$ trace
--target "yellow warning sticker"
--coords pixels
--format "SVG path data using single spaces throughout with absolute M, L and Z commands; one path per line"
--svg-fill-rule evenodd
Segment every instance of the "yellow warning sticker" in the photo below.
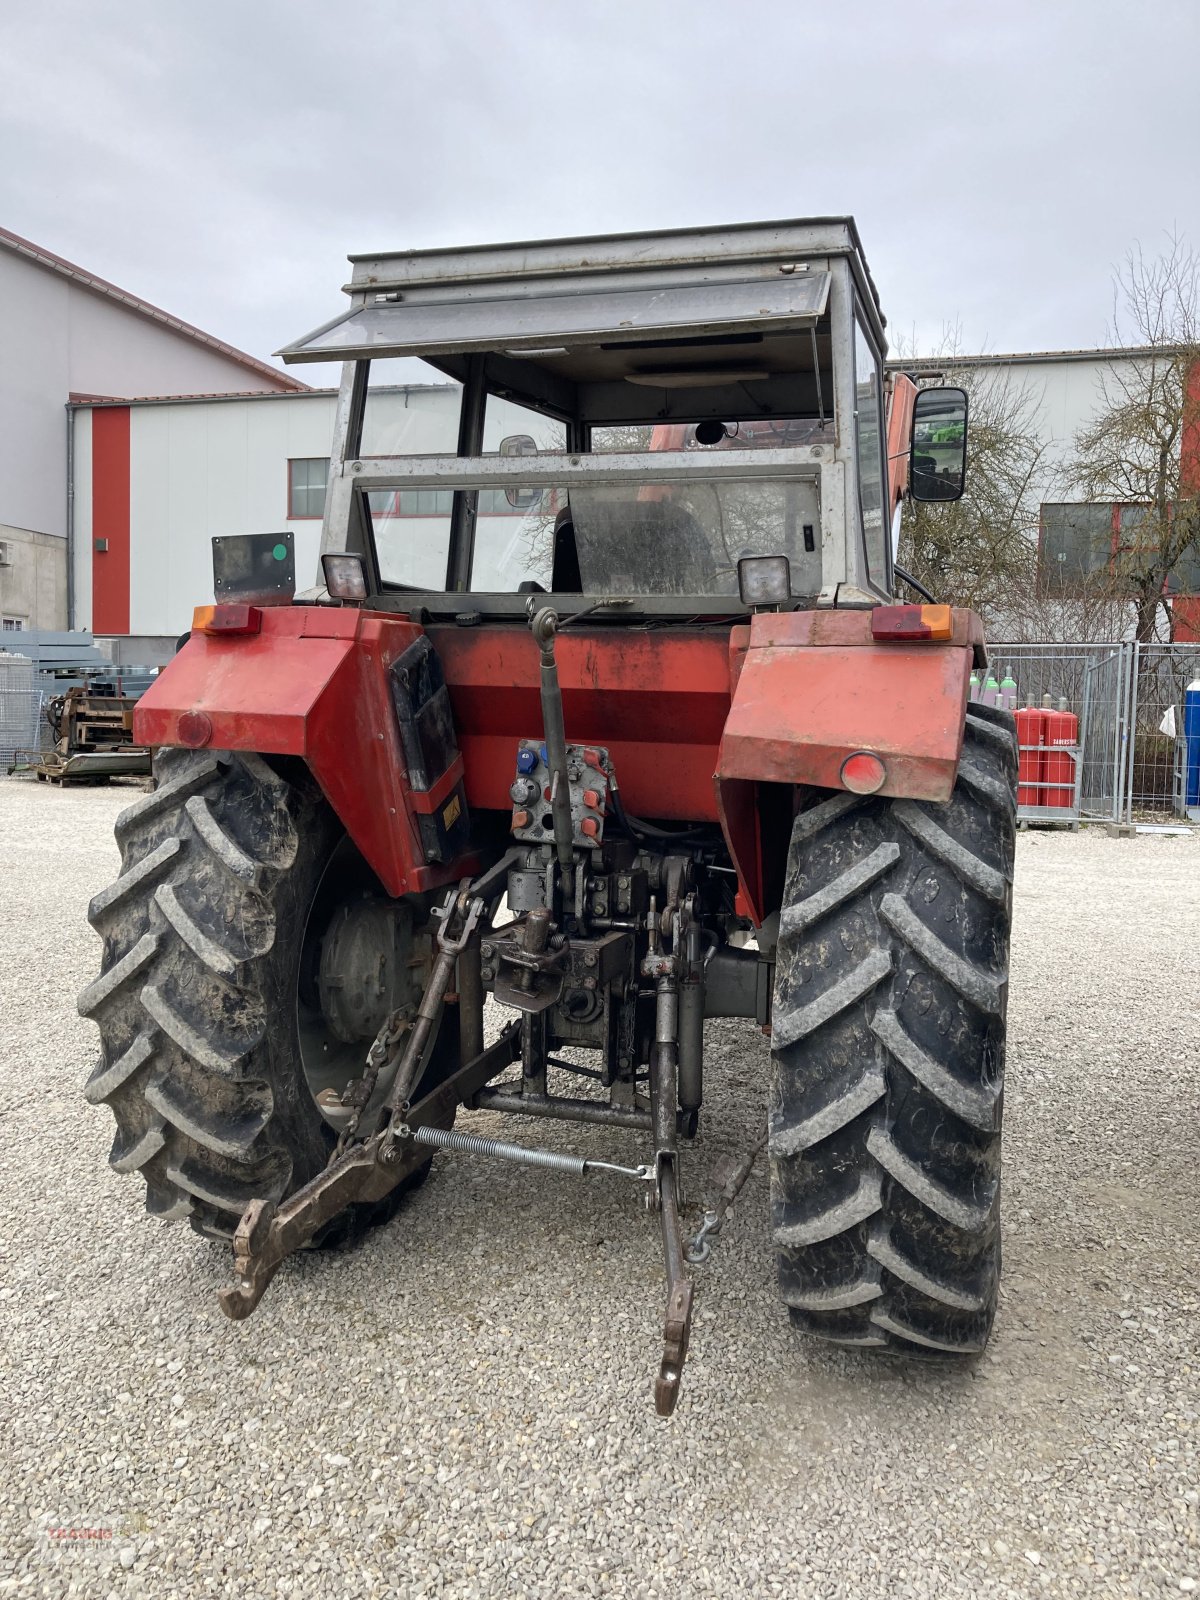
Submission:
M 443 826 L 448 830 L 460 816 L 462 807 L 459 796 L 455 794 L 443 810 L 442 814 Z

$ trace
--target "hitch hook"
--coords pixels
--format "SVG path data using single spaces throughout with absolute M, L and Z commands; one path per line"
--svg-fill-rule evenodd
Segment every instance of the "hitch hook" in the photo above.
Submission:
M 664 1316 L 662 1357 L 654 1388 L 655 1407 L 659 1416 L 671 1416 L 678 1399 L 681 1378 L 690 1340 L 694 1286 L 686 1268 L 677 1197 L 677 1178 L 673 1156 L 661 1156 L 659 1161 L 658 1196 L 667 1282 L 667 1302 Z

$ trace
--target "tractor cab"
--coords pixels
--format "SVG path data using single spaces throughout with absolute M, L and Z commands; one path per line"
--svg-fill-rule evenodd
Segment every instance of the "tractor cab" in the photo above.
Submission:
M 757 559 L 773 561 L 771 599 L 784 607 L 883 602 L 893 588 L 882 316 L 854 223 L 837 219 L 354 258 L 347 313 L 281 352 L 289 362 L 345 360 L 322 539 L 322 556 L 358 558 L 326 564 L 332 593 L 349 581 L 377 606 L 459 613 L 464 592 L 485 616 L 518 612 L 528 593 L 576 594 L 581 604 L 621 599 L 624 613 L 717 617 L 743 609 L 763 592 Z M 462 386 L 457 434 L 438 455 L 403 449 L 402 395 L 372 382 L 372 369 L 400 357 L 418 357 Z

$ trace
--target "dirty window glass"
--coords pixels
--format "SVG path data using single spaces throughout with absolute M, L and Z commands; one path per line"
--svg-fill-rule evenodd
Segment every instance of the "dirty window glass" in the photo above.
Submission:
M 884 479 L 880 364 L 856 319 L 855 328 L 856 433 L 859 493 L 868 562 L 871 575 L 877 584 L 884 585 L 886 578 L 886 532 L 884 524 Z
M 471 587 L 477 592 L 515 592 L 521 583 L 536 583 L 545 591 L 605 596 L 695 595 L 736 597 L 738 593 L 737 560 L 744 555 L 787 554 L 790 564 L 792 593 L 812 596 L 820 590 L 819 506 L 815 480 L 772 482 L 754 480 L 586 488 L 546 490 L 538 503 L 509 525 L 506 538 L 485 547 L 478 542 Z
M 566 429 L 562 422 L 518 403 L 489 394 L 486 399 L 483 450 L 484 455 L 500 453 L 504 441 L 527 440 L 531 443 L 520 448 L 510 443 L 504 454 L 562 453 L 566 448 Z

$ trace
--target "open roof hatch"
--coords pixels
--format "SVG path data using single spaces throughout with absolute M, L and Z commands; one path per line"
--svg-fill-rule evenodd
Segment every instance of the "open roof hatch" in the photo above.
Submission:
M 465 382 L 469 360 L 483 359 L 485 389 L 554 416 L 601 425 L 653 416 L 804 413 L 819 408 L 815 368 L 828 366 L 827 329 L 830 272 L 799 267 L 787 276 L 773 271 L 671 283 L 660 273 L 648 273 L 637 283 L 558 282 L 512 285 L 382 293 L 282 352 L 291 361 L 420 357 L 454 380 Z
M 747 346 L 762 334 L 783 332 L 815 322 L 825 312 L 830 274 L 822 271 L 798 271 L 788 277 L 599 289 L 417 301 L 388 295 L 350 312 L 279 353 L 294 362 L 401 355 L 417 356 L 490 351 L 550 360 L 581 344 L 602 353 L 623 355 L 623 365 L 655 367 L 663 363 L 631 361 L 636 354 L 650 356 L 646 341 L 670 340 L 678 360 L 695 344 L 679 335 L 695 329 L 701 348 L 710 348 L 713 336 L 750 334 Z M 733 365 L 762 366 L 750 359 Z

